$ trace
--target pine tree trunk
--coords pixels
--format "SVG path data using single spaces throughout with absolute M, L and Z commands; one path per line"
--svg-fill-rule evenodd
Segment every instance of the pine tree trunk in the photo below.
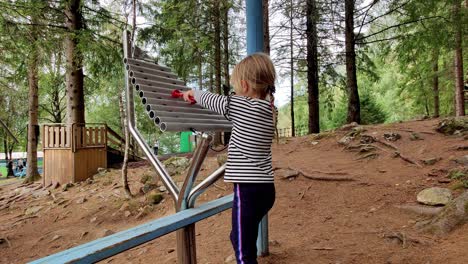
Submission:
M 210 64 L 209 67 L 209 91 L 213 93 L 214 91 L 214 80 L 213 76 L 214 72 L 214 68 L 213 64 Z
M 28 140 L 27 145 L 27 165 L 25 183 L 31 183 L 41 178 L 38 172 L 37 159 L 37 147 L 39 138 L 38 111 L 38 77 L 39 51 L 38 38 L 39 34 L 37 26 L 32 26 L 31 37 L 31 51 L 28 64 L 28 82 L 29 90 L 28 99 L 29 97 L 28 106 L 28 117 L 29 119 L 27 133 Z M 32 21 L 33 24 L 38 24 L 37 17 L 33 14 Z
M 8 146 L 7 137 L 5 134 L 5 137 L 3 139 L 4 151 L 5 155 L 5 159 L 6 161 L 10 160 L 10 158 L 8 152 Z
M 290 111 L 291 125 L 292 137 L 295 137 L 296 133 L 295 132 L 295 124 L 294 103 L 294 54 L 293 23 L 293 0 L 290 0 L 290 14 L 289 12 L 290 18 L 289 17 L 290 27 L 290 96 L 291 100 L 290 103 L 291 107 Z
M 130 147 L 130 136 L 128 132 L 126 119 L 125 108 L 123 102 L 122 93 L 120 93 L 119 96 L 119 105 L 120 119 L 120 123 L 122 127 L 122 131 L 124 134 L 125 138 L 125 142 L 124 159 L 122 165 L 122 185 L 124 189 L 126 195 L 128 199 L 129 198 L 133 197 L 131 190 L 130 192 L 130 188 L 128 185 L 128 154 Z
M 228 17 L 230 7 L 229 6 L 229 1 L 225 0 L 223 2 L 223 26 L 223 54 L 224 72 L 223 70 L 224 76 L 224 82 L 223 91 L 224 95 L 228 96 L 230 92 L 230 87 L 229 64 L 229 15 Z M 230 132 L 224 132 L 224 145 L 227 145 L 229 142 L 231 134 Z
M 79 48 L 79 35 L 83 27 L 82 16 L 82 4 L 81 0 L 69 0 L 65 10 L 65 24 L 68 30 L 65 38 L 66 70 L 67 102 L 67 121 L 69 124 L 78 123 L 85 123 L 84 92 L 84 81 L 82 57 L 82 53 Z
M 438 74 L 439 69 L 438 65 L 439 55 L 439 51 L 437 48 L 434 52 L 433 63 L 433 87 L 434 107 L 434 113 L 435 114 L 432 116 L 436 118 L 440 116 L 440 109 L 439 90 L 439 79 Z
M 269 1 L 267 0 L 262 0 L 263 14 L 263 28 L 264 36 L 263 34 L 264 39 L 263 44 L 263 52 L 269 55 L 270 53 L 270 43 L 269 24 Z
M 361 122 L 360 113 L 360 102 L 357 84 L 356 69 L 355 39 L 354 32 L 354 8 L 355 3 L 354 0 L 345 0 L 345 37 L 346 59 L 347 90 L 348 92 L 348 104 L 347 123 L 355 122 L 359 123 Z
M 215 90 L 217 94 L 222 94 L 221 85 L 221 33 L 220 12 L 220 8 L 219 1 L 215 0 L 213 6 L 214 26 L 214 30 L 215 60 Z M 221 133 L 216 131 L 214 138 L 213 145 L 221 145 Z
M 460 11 L 461 7 L 461 0 L 454 0 L 453 11 L 453 17 L 455 37 L 454 49 L 455 57 L 454 55 L 455 79 L 455 94 L 456 108 L 455 110 L 456 116 L 465 116 L 465 109 L 463 85 L 463 51 L 462 42 L 463 34 Z
M 53 115 L 54 123 L 63 123 L 62 116 L 61 100 L 60 93 L 60 89 L 62 81 L 61 76 L 60 78 L 61 72 L 60 74 L 62 63 L 62 53 L 60 50 L 56 55 L 56 62 L 55 60 L 56 68 L 54 74 L 53 102 L 52 105 L 53 109 L 52 110 Z
M 309 133 L 320 133 L 319 110 L 319 91 L 318 60 L 318 36 L 317 32 L 318 12 L 316 0 L 307 0 L 307 26 L 306 30 L 307 40 L 307 64 L 308 72 L 307 70 L 308 86 L 308 104 L 309 108 L 308 129 Z

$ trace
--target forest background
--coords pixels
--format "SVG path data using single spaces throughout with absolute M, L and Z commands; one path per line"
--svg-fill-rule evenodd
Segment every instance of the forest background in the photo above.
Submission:
M 24 0 L 18 1 L 0 0 L 0 117 L 20 141 L 14 142 L 4 130 L 0 130 L 0 150 L 7 156 L 13 151 L 25 151 L 28 145 L 28 120 L 31 128 L 46 123 L 64 123 L 69 122 L 106 123 L 113 129 L 123 134 L 124 74 L 121 39 L 122 31 L 126 28 L 132 31 L 136 44 L 144 49 L 160 63 L 170 66 L 189 86 L 218 93 L 226 93 L 229 85 L 229 73 L 235 64 L 245 56 L 245 2 L 232 0 L 206 1 L 191 0 L 183 1 L 126 0 L 114 1 L 80 0 Z M 265 36 L 265 52 L 270 52 L 278 73 L 276 103 L 280 110 L 278 128 L 294 128 L 295 133 L 315 133 L 332 129 L 353 121 L 364 124 L 396 122 L 417 118 L 456 115 L 464 115 L 463 88 L 467 75 L 467 59 L 468 7 L 468 1 L 452 0 L 360 0 L 332 1 L 264 0 L 266 25 Z M 179 135 L 175 133 L 159 133 L 141 108 L 138 112 L 139 129 L 151 145 L 158 138 L 163 153 L 178 152 Z M 74 116 L 73 111 L 83 112 Z

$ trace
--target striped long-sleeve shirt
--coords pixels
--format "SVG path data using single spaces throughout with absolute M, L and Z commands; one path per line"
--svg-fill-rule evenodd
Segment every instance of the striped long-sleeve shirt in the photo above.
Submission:
M 223 115 L 233 123 L 233 127 L 231 137 L 228 148 L 228 156 L 224 178 L 225 182 L 246 183 L 272 183 L 274 179 L 272 167 L 271 145 L 274 136 L 273 111 L 268 101 L 264 100 L 234 95 L 229 97 L 225 96 L 195 90 L 194 93 L 195 100 L 204 107 Z

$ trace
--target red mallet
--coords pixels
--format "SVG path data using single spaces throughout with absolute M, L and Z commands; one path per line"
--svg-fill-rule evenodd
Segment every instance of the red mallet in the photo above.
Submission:
M 177 89 L 172 91 L 171 96 L 173 98 L 181 98 L 183 97 L 183 93 L 179 90 L 178 91 Z M 190 104 L 195 104 L 196 102 L 196 101 L 193 96 L 189 96 Z

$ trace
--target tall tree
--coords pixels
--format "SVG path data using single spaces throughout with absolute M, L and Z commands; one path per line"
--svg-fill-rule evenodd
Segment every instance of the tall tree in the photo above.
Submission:
M 222 36 L 223 44 L 223 66 L 224 82 L 223 93 L 226 95 L 230 94 L 229 93 L 230 80 L 229 73 L 229 51 L 230 53 L 229 46 L 229 12 L 230 6 L 229 1 L 225 0 L 223 1 L 222 14 L 222 26 L 223 32 Z
M 223 32 L 222 36 L 223 42 L 223 66 L 224 80 L 223 91 L 224 95 L 228 96 L 230 92 L 230 88 L 229 65 L 230 65 L 229 60 L 230 56 L 229 55 L 230 50 L 229 49 L 229 16 L 230 4 L 228 0 L 223 1 L 222 13 L 223 17 L 222 18 L 222 24 Z M 231 134 L 230 132 L 224 132 L 224 145 L 227 145 L 229 142 Z
M 213 2 L 213 6 L 214 40 L 214 44 L 215 48 L 214 50 L 215 80 L 215 90 L 217 94 L 222 94 L 221 79 L 221 71 L 222 73 L 221 64 L 221 25 L 220 18 L 221 14 L 220 5 L 220 1 L 214 0 Z M 221 145 L 221 133 L 216 131 L 214 139 L 214 145 Z
M 346 69 L 346 74 L 347 78 L 346 83 L 348 94 L 348 104 L 347 123 L 355 122 L 359 123 L 361 122 L 360 111 L 360 102 L 358 88 L 357 84 L 356 69 L 355 37 L 354 30 L 354 18 L 355 0 L 345 0 L 345 35 Z
M 79 46 L 80 42 L 81 32 L 83 29 L 83 19 L 82 12 L 83 4 L 82 0 L 67 0 L 65 10 L 65 24 L 68 31 L 65 37 L 66 61 L 66 76 L 67 98 L 67 121 L 69 124 L 76 123 L 85 123 L 84 89 L 83 58 L 81 47 Z
M 434 112 L 433 117 L 439 117 L 440 113 L 440 109 L 439 90 L 439 50 L 435 49 L 433 53 L 433 68 L 432 66 L 433 74 L 433 88 Z
M 292 130 L 291 136 L 294 137 L 296 136 L 295 130 L 296 126 L 295 125 L 294 101 L 294 41 L 293 32 L 294 28 L 293 19 L 293 0 L 290 0 L 289 4 L 289 23 L 290 29 L 289 27 L 290 39 L 290 94 L 291 102 L 290 100 L 291 108 L 291 114 L 290 112 L 291 120 L 291 132 Z
M 269 0 L 262 0 L 263 18 L 263 52 L 267 54 L 270 54 L 270 37 L 269 18 Z
M 455 35 L 454 46 L 454 61 L 455 83 L 455 99 L 456 107 L 455 112 L 456 116 L 465 116 L 465 106 L 463 86 L 463 46 L 462 48 L 463 30 L 461 20 L 461 11 L 460 13 L 461 5 L 462 0 L 453 0 L 453 23 Z
M 319 106 L 319 90 L 318 59 L 318 36 L 317 32 L 318 16 L 318 12 L 316 0 L 307 0 L 306 5 L 306 21 L 307 29 L 306 27 L 307 45 L 307 82 L 309 114 L 308 123 L 308 129 L 309 133 L 320 133 Z
M 33 12 L 31 16 L 31 46 L 28 64 L 28 77 L 29 95 L 28 112 L 29 116 L 28 129 L 27 158 L 27 166 L 25 182 L 29 183 L 41 178 L 38 172 L 37 159 L 37 147 L 39 139 L 38 110 L 38 79 L 39 57 L 40 50 L 39 49 L 39 29 L 37 25 L 39 24 L 38 13 Z

